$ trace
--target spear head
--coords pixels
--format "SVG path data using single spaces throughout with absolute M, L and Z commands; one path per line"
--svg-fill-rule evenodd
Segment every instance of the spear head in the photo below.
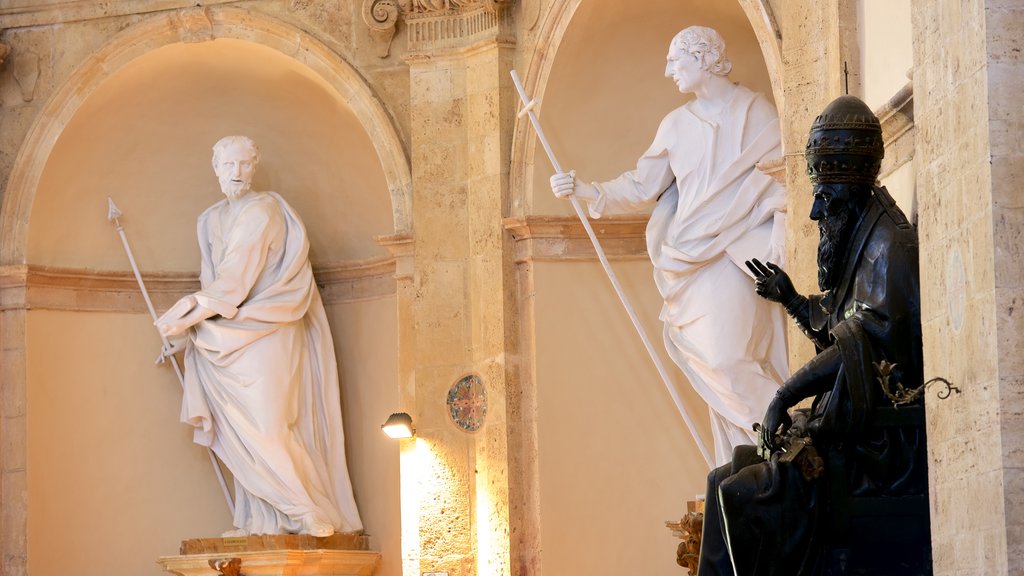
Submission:
M 108 196 L 108 220 L 112 221 L 119 226 L 119 217 L 123 214 L 114 203 L 111 197 Z

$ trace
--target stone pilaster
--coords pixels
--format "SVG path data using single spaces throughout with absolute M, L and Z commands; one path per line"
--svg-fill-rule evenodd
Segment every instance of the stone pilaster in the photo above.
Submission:
M 507 32 L 511 11 L 507 3 L 447 1 L 441 10 L 428 9 L 437 2 L 414 2 L 404 16 L 409 32 L 410 105 L 415 249 L 409 305 L 399 304 L 410 316 L 399 320 L 402 326 L 415 326 L 415 344 L 401 347 L 402 380 L 414 383 L 403 391 L 403 401 L 412 407 L 418 437 L 402 448 L 403 520 L 417 524 L 416 532 L 402 528 L 406 573 L 441 572 L 456 575 L 510 574 L 510 526 L 508 413 L 509 391 L 515 389 L 515 367 L 510 364 L 515 348 L 514 280 L 510 245 L 501 224 L 508 193 L 509 142 L 502 136 L 511 130 L 514 96 L 510 79 L 512 44 Z M 449 418 L 446 400 L 451 385 L 470 372 L 479 376 L 487 389 L 487 412 L 482 428 L 474 432 L 463 431 Z M 406 489 L 406 483 L 415 481 L 416 490 Z
M 851 49 L 848 42 L 854 35 L 843 32 L 841 24 L 850 14 L 853 4 L 848 0 L 799 0 L 778 5 L 776 9 L 782 36 L 784 110 L 780 110 L 785 158 L 788 219 L 787 234 L 788 269 L 798 290 L 804 293 L 817 291 L 816 265 L 818 237 L 817 227 L 808 217 L 812 201 L 811 186 L 806 174 L 806 164 L 803 155 L 809 129 L 814 119 L 829 102 L 844 93 L 843 63 Z M 793 366 L 800 366 L 813 355 L 813 348 L 805 336 L 794 327 L 790 331 L 790 361 Z
M 1024 26 L 1024 9 L 1016 1 L 915 1 L 913 5 L 915 118 L 918 134 L 915 157 L 920 207 L 922 306 L 926 374 L 943 376 L 957 383 L 964 392 L 943 402 L 928 394 L 928 429 L 934 571 L 937 576 L 960 574 L 1017 574 L 1024 570 L 1024 469 L 1020 466 L 1024 452 L 1024 354 L 1020 308 L 1024 300 L 1024 252 L 1021 241 L 1024 213 L 1019 191 L 1024 179 L 1024 148 L 1021 144 L 1024 62 L 1020 49 Z
M 27 564 L 27 542 L 26 389 L 25 337 L 26 315 L 24 280 L 25 272 L 23 267 L 0 267 L 0 463 L 0 501 L 3 505 L 0 509 L 0 574 L 18 576 L 26 574 Z

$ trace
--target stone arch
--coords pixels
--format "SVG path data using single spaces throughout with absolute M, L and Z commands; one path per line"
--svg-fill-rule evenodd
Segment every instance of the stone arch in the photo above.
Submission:
M 542 108 L 544 95 L 561 42 L 582 0 L 555 0 L 540 27 L 535 48 L 524 74 L 520 74 L 527 93 L 541 103 L 538 109 Z M 763 0 L 737 0 L 748 20 L 759 44 L 767 70 L 775 103 L 781 116 L 783 112 L 783 100 L 781 34 L 770 6 Z M 532 178 L 534 159 L 538 152 L 537 139 L 527 118 L 517 120 L 513 134 L 511 162 L 511 174 L 512 206 L 510 216 L 520 216 L 531 213 L 531 199 L 527 196 Z
M 133 59 L 163 46 L 180 42 L 193 42 L 224 38 L 250 41 L 273 49 L 309 67 L 334 89 L 356 114 L 370 138 L 380 159 L 391 198 L 395 234 L 406 235 L 412 232 L 410 166 L 396 124 L 383 105 L 356 69 L 322 43 L 303 31 L 272 18 L 229 7 L 190 8 L 161 14 L 128 28 L 117 35 L 79 67 L 43 106 L 15 161 L 4 197 L 0 225 L 5 232 L 0 243 L 0 266 L 25 264 L 28 239 L 28 225 L 35 194 L 50 152 L 63 128 L 100 84 Z
M 766 0 L 738 0 L 751 25 L 760 46 L 771 82 L 771 85 L 775 103 L 781 117 L 784 113 L 784 95 L 782 77 L 783 65 L 781 51 L 781 31 L 775 18 L 774 13 Z

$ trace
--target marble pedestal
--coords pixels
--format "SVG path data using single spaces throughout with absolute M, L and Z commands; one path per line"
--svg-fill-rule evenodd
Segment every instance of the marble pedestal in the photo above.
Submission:
M 380 553 L 368 551 L 368 538 L 361 534 L 335 534 L 329 537 L 319 538 L 306 535 L 261 535 L 233 538 L 209 538 L 186 540 L 181 543 L 180 555 L 160 557 L 157 561 L 168 573 L 184 576 L 372 576 L 380 559 Z

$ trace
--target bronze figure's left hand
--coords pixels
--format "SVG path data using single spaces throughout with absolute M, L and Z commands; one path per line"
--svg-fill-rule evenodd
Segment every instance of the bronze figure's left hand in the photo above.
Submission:
M 781 438 L 792 425 L 792 420 L 788 412 L 788 408 L 780 397 L 776 396 L 769 405 L 762 424 L 759 430 L 759 447 L 765 455 L 777 451 L 781 448 L 781 443 L 776 441 L 776 437 Z
M 792 282 L 787 273 L 774 263 L 770 262 L 762 263 L 757 258 L 744 262 L 755 278 L 755 290 L 758 295 L 768 300 L 786 305 L 799 296 L 794 287 Z

